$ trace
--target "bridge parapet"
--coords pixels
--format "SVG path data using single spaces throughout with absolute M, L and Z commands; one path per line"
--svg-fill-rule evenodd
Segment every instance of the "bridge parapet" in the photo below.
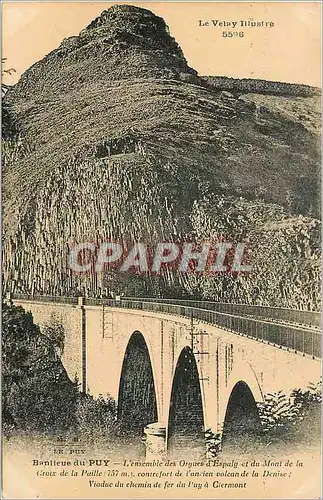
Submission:
M 201 309 L 208 309 L 222 313 L 240 316 L 249 316 L 259 318 L 266 320 L 276 320 L 282 322 L 290 323 L 298 325 L 305 325 L 309 327 L 321 328 L 321 313 L 317 311 L 313 311 L 283 308 L 277 307 L 257 305 L 219 302 L 202 300 L 202 301 L 190 299 L 191 300 L 179 299 L 171 299 L 126 297 L 122 300 L 153 302 L 158 302 L 193 307 Z
M 133 300 L 123 299 L 119 301 L 111 300 L 102 300 L 102 304 L 106 306 L 166 313 L 190 318 L 220 327 L 225 330 L 252 338 L 257 341 L 266 343 L 298 353 L 316 358 L 321 358 L 321 332 L 311 328 L 277 323 L 255 318 L 222 313 L 208 309 L 202 309 L 195 307 L 179 304 L 173 304 L 157 301 Z M 87 303 L 93 305 L 97 304 L 97 299 L 87 299 Z
M 321 347 L 322 339 L 321 330 L 317 328 L 320 324 L 320 312 L 292 310 L 262 306 L 256 306 L 245 304 L 234 304 L 200 301 L 169 299 L 153 299 L 123 298 L 119 300 L 99 298 L 82 298 L 82 304 L 96 306 L 125 308 L 158 312 L 192 318 L 220 327 L 225 330 L 252 338 L 257 341 L 267 343 L 282 348 L 313 357 L 313 359 L 321 357 Z M 32 296 L 17 294 L 12 297 L 16 300 L 30 300 L 42 302 L 48 302 L 80 305 L 80 297 Z
M 321 328 L 321 312 L 315 311 L 292 309 L 268 306 L 237 303 L 227 303 L 203 300 L 183 299 L 168 299 L 145 297 L 141 298 L 135 297 L 123 297 L 119 302 L 129 301 L 134 302 L 149 302 L 192 307 L 205 310 L 210 310 L 226 314 L 241 316 L 249 316 L 266 320 L 272 320 L 317 328 Z M 9 294 L 9 296 L 17 300 L 33 300 L 41 302 L 53 302 L 74 304 L 78 303 L 79 297 L 55 296 L 47 295 Z M 106 298 L 84 298 L 84 304 L 93 305 L 103 305 L 111 301 Z

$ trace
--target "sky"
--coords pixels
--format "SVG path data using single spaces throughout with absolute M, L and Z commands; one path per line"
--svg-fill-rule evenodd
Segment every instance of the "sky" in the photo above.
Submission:
M 169 2 L 27 2 L 5 1 L 2 5 L 2 57 L 6 58 L 6 68 L 14 67 L 16 72 L 4 80 L 9 84 L 15 83 L 23 72 L 59 45 L 62 39 L 77 34 L 105 9 L 117 3 L 132 4 L 146 8 L 163 17 L 171 32 L 181 47 L 189 64 L 202 75 L 216 75 L 253 78 L 303 83 L 315 86 L 321 86 L 321 2 L 311 2 Z M 241 23 L 249 20 L 274 22 L 274 27 L 241 28 L 213 26 L 212 20 Z M 229 31 L 243 31 L 243 37 L 225 37 L 222 32 Z

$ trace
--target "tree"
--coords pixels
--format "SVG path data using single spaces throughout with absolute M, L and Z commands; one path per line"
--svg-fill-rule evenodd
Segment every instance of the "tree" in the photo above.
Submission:
M 3 422 L 5 431 L 22 430 L 50 433 L 67 430 L 74 424 L 75 408 L 78 393 L 76 385 L 70 381 L 58 355 L 50 339 L 42 334 L 38 326 L 34 324 L 31 313 L 26 313 L 23 308 L 12 305 L 3 304 L 2 315 L 2 325 L 3 329 L 2 342 L 2 388 Z
M 3 66 L 4 65 L 7 58 L 3 58 L 1 59 L 2 65 L 2 80 L 6 74 L 12 75 L 11 74 L 16 72 L 17 71 L 13 68 L 10 68 L 4 69 Z M 2 82 L 1 89 L 2 87 L 2 97 L 10 87 L 10 86 Z
M 16 129 L 14 125 L 14 122 L 11 108 L 9 104 L 3 101 L 2 106 L 2 138 L 7 139 L 11 137 L 15 133 Z M 2 58 L 1 63 L 2 61 L 2 81 L 1 85 L 2 97 L 3 99 L 8 89 L 9 91 L 10 86 L 3 82 L 4 75 L 10 75 L 16 71 L 14 68 L 10 68 L 4 69 L 4 65 L 6 61 L 6 58 Z

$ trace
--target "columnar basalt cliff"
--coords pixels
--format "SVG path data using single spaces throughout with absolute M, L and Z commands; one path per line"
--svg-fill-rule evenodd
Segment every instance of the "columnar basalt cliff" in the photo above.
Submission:
M 105 11 L 77 36 L 63 40 L 61 45 L 24 73 L 18 83 L 6 93 L 4 104 L 10 115 L 11 123 L 3 145 L 4 176 L 4 281 L 6 290 L 29 293 L 76 294 L 84 291 L 90 295 L 106 294 L 107 278 L 100 275 L 76 276 L 67 267 L 68 250 L 75 242 L 113 240 L 156 242 L 188 237 L 211 237 L 218 233 L 231 235 L 242 213 L 242 237 L 256 234 L 262 269 L 261 286 L 275 290 L 268 301 L 272 304 L 315 308 L 319 302 L 315 280 L 319 276 L 318 235 L 317 179 L 320 162 L 316 107 L 307 117 L 307 102 L 320 97 L 283 96 L 263 102 L 249 96 L 239 96 L 216 88 L 190 68 L 181 50 L 163 20 L 147 10 L 132 6 L 118 5 Z M 161 278 L 129 276 L 125 284 L 116 276 L 110 276 L 115 293 L 123 287 L 126 293 L 173 295 L 184 289 L 187 293 L 234 301 L 266 301 L 262 293 L 254 295 L 252 278 L 212 277 L 207 283 L 189 276 L 180 277 L 169 274 Z M 286 259 L 291 263 L 297 260 L 295 281 L 291 294 L 286 288 L 288 281 L 277 256 L 268 257 L 268 248 L 261 254 L 262 233 L 271 222 L 271 236 L 277 253 L 287 239 L 290 245 Z M 304 266 L 310 283 L 305 299 L 300 297 L 304 290 Z M 229 200 L 229 210 L 222 210 L 224 200 Z M 299 234 L 304 236 L 300 245 Z

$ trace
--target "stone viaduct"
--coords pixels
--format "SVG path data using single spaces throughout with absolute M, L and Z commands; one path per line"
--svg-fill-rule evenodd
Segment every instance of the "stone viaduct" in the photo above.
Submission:
M 247 421 L 252 429 L 256 426 L 257 406 L 263 402 L 265 395 L 281 390 L 288 395 L 294 388 L 305 388 L 311 382 L 317 382 L 321 375 L 321 363 L 319 357 L 264 341 L 228 331 L 215 325 L 189 317 L 188 310 L 184 316 L 149 310 L 139 310 L 111 305 L 94 305 L 81 298 L 71 303 L 15 299 L 14 303 L 31 312 L 35 322 L 41 326 L 58 322 L 63 325 L 65 333 L 65 346 L 62 360 L 71 381 L 77 376 L 83 390 L 95 396 L 110 394 L 117 400 L 119 419 L 142 433 L 145 426 L 155 423 L 156 435 L 165 427 L 165 437 L 169 447 L 178 440 L 200 435 L 207 429 L 221 436 L 224 428 L 236 414 L 235 425 L 245 425 Z M 312 342 L 320 343 L 319 333 L 312 333 Z

